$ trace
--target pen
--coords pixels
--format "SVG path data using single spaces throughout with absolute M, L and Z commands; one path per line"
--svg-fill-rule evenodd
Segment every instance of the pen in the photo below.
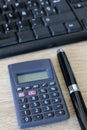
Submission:
M 66 85 L 68 89 L 72 102 L 77 116 L 81 129 L 82 130 L 87 130 L 87 110 L 82 96 L 80 90 L 78 86 L 74 75 L 71 67 L 67 57 L 64 51 L 62 50 L 64 49 L 59 49 L 57 52 L 57 56 L 60 66 L 62 72 L 65 80 Z

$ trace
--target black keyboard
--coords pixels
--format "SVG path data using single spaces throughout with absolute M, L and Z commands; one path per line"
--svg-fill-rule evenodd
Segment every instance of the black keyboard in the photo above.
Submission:
M 0 58 L 2 58 L 19 54 L 24 54 L 22 53 L 29 52 L 39 50 L 50 47 L 68 44 L 80 41 L 85 40 L 87 39 L 87 0 L 0 0 Z

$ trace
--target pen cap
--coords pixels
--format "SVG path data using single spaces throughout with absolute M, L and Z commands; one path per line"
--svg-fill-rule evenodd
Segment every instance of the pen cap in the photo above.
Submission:
M 58 50 L 57 55 L 61 69 L 65 80 L 67 86 L 70 86 L 72 84 L 77 84 L 76 81 L 75 77 L 71 68 L 70 64 L 66 55 L 64 51 L 62 50 Z

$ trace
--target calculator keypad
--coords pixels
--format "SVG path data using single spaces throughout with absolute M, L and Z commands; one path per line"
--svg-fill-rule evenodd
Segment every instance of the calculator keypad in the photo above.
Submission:
M 17 88 L 18 100 L 20 111 L 21 116 L 22 118 L 22 122 L 25 123 L 29 123 L 35 121 L 39 121 L 45 119 L 50 119 L 56 117 L 56 118 L 65 114 L 65 112 L 62 102 L 62 100 L 60 96 L 61 94 L 59 92 L 55 82 L 54 81 L 50 81 L 52 82 L 39 84 L 34 84 L 29 86 L 21 87 Z

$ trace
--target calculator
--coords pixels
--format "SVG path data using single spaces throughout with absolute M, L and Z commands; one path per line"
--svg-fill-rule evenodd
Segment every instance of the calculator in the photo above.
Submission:
M 25 128 L 43 125 L 47 124 L 61 121 L 65 120 L 69 118 L 69 114 L 64 98 L 60 87 L 59 82 L 56 75 L 53 65 L 50 59 L 39 59 L 41 60 L 36 60 L 24 62 L 20 63 L 12 64 L 8 66 L 9 70 L 11 85 L 14 101 L 16 112 L 18 123 L 19 128 Z

